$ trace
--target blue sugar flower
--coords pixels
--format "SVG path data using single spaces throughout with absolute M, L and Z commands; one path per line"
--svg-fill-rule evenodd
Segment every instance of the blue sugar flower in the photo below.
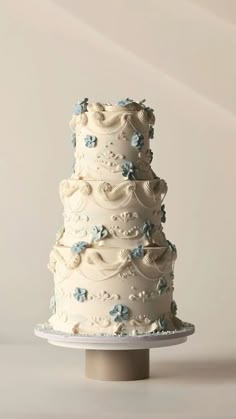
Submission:
M 71 140 L 73 147 L 76 147 L 76 133 L 72 133 L 71 138 Z
M 135 179 L 134 172 L 135 169 L 134 168 L 133 163 L 127 160 L 124 160 L 121 167 L 122 167 L 122 174 L 124 177 L 128 177 L 128 179 Z
M 78 115 L 82 113 L 87 111 L 88 99 L 89 98 L 84 98 L 83 100 L 75 104 L 73 112 L 73 115 Z
M 153 109 L 148 106 L 144 106 L 144 110 L 152 112 L 155 110 Z
M 149 138 L 152 139 L 154 138 L 154 127 L 152 126 L 150 126 L 149 131 Z
M 91 228 L 92 239 L 95 241 L 98 241 L 105 238 L 109 235 L 109 233 L 105 226 L 101 225 L 96 225 Z
M 89 245 L 87 242 L 81 241 L 76 243 L 75 242 L 71 248 L 72 253 L 78 254 L 84 251 Z
M 168 284 L 166 278 L 164 277 L 160 277 L 157 285 L 157 290 L 159 295 L 162 295 L 168 292 L 169 290 Z
M 168 240 L 167 241 L 169 246 L 173 252 L 173 253 L 177 253 L 177 249 L 175 245 Z
M 166 222 L 166 217 L 165 204 L 162 204 L 161 207 L 161 222 L 164 223 Z
M 162 331 L 166 331 L 167 329 L 167 324 L 165 319 L 164 316 L 161 316 L 158 320 L 158 325 L 160 333 Z
M 131 252 L 131 257 L 136 259 L 137 258 L 143 258 L 144 254 L 144 249 L 142 245 L 137 246 L 139 247 L 133 249 Z
M 155 111 L 153 109 L 149 107 L 144 104 L 146 101 L 146 99 L 144 99 L 138 103 L 143 107 L 144 110 L 149 111 L 153 111 L 151 112 Z
M 97 138 L 96 136 L 86 135 L 84 139 L 85 145 L 87 147 L 91 148 L 96 147 L 97 143 Z
M 87 290 L 83 288 L 75 288 L 73 295 L 77 301 L 81 302 L 85 302 L 83 301 L 87 300 Z
M 146 220 L 143 225 L 143 232 L 147 239 L 150 240 L 151 240 L 151 235 L 154 228 L 154 224 L 153 224 L 148 220 Z
M 144 138 L 142 134 L 136 131 L 133 135 L 131 139 L 131 143 L 133 147 L 138 148 L 136 149 L 141 150 L 144 145 Z
M 124 99 L 123 99 L 119 101 L 118 100 L 118 105 L 121 106 L 125 106 L 130 104 L 134 102 L 132 99 L 128 98 Z
M 177 305 L 175 301 L 172 301 L 171 304 L 171 313 L 175 316 L 177 313 Z
M 120 304 L 118 304 L 113 307 L 113 309 L 108 313 L 113 316 L 114 316 L 114 321 L 117 322 L 122 322 L 123 320 L 127 320 L 129 317 L 129 311 L 128 307 Z

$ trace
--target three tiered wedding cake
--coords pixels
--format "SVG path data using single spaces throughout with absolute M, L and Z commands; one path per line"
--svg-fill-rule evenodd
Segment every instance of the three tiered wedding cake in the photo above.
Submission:
M 74 113 L 70 124 L 72 131 L 72 141 L 75 151 L 74 172 L 70 178 L 62 181 L 60 185 L 60 195 L 64 208 L 64 225 L 57 234 L 56 243 L 50 254 L 49 268 L 54 273 L 55 291 L 50 304 L 53 314 L 49 321 L 52 328 L 58 331 L 82 335 L 137 335 L 179 330 L 188 325 L 176 317 L 177 307 L 173 297 L 173 269 L 176 256 L 176 247 L 165 236 L 162 225 L 166 219 L 165 208 L 163 201 L 167 191 L 166 182 L 155 175 L 151 168 L 152 154 L 149 144 L 154 135 L 154 118 L 153 110 L 146 106 L 143 101 L 138 103 L 129 99 L 120 100 L 116 105 L 96 103 L 89 103 L 87 98 L 75 105 Z

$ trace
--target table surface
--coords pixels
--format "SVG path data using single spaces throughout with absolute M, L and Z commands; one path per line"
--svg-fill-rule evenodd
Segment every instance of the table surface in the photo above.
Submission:
M 0 345 L 0 419 L 73 419 L 84 418 L 123 419 L 138 418 L 147 419 L 172 418 L 207 418 L 211 417 L 215 419 L 231 417 L 236 418 L 236 359 L 235 355 L 219 356 L 199 355 L 187 348 L 188 343 L 176 347 L 151 349 L 151 378 L 146 380 L 129 382 L 108 382 L 94 381 L 84 378 L 84 350 L 70 349 L 51 346 L 44 341 L 39 340 L 38 344 L 28 346 Z

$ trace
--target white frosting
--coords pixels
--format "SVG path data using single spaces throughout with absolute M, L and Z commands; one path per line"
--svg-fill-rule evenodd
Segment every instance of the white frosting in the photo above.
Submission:
M 106 111 L 96 111 L 92 110 L 73 117 L 71 123 L 72 131 L 76 132 L 75 171 L 73 177 L 78 179 L 99 180 L 103 180 L 108 179 L 114 181 L 123 181 L 122 170 L 122 164 L 124 160 L 131 161 L 136 169 L 136 179 L 152 179 L 156 176 L 151 169 L 150 165 L 149 138 L 149 120 L 153 120 L 153 116 L 148 116 L 148 113 L 142 109 L 130 111 L 118 106 L 105 106 Z M 130 139 L 135 132 L 140 132 L 143 136 L 144 145 L 140 151 L 132 145 Z M 90 148 L 85 145 L 85 138 L 87 135 L 96 137 L 96 146 Z
M 93 103 L 87 105 L 87 111 L 73 117 L 71 123 L 72 131 L 76 134 L 75 161 L 75 170 L 70 179 L 64 180 L 60 183 L 60 194 L 64 209 L 64 225 L 57 234 L 56 244 L 50 254 L 49 269 L 54 273 L 55 295 L 51 302 L 53 314 L 49 321 L 54 329 L 64 332 L 84 334 L 138 334 L 158 332 L 180 328 L 182 322 L 175 317 L 176 309 L 173 300 L 173 269 L 177 251 L 166 239 L 162 229 L 161 220 L 162 216 L 161 205 L 167 191 L 166 182 L 156 177 L 150 166 L 152 153 L 149 148 L 149 130 L 155 119 L 152 111 L 137 103 L 130 103 L 126 106 Z M 134 169 L 134 177 L 125 176 L 123 164 L 124 160 L 131 162 Z M 97 241 L 93 232 L 96 226 L 105 229 L 106 234 Z M 141 136 L 141 149 L 138 149 L 133 137 L 136 132 Z M 84 242 L 79 254 L 73 246 L 79 242 Z M 149 223 L 151 231 L 145 229 L 145 223 Z
M 150 325 L 154 324 L 156 329 L 156 321 L 165 313 L 167 319 L 171 317 L 170 309 L 172 298 L 172 292 L 173 264 L 175 257 L 169 247 L 148 249 L 143 259 L 131 259 L 129 251 L 125 250 L 103 248 L 99 249 L 90 248 L 79 255 L 73 255 L 70 249 L 60 246 L 55 246 L 51 253 L 50 260 L 50 268 L 54 273 L 56 306 L 57 310 L 50 321 L 56 329 L 67 332 L 71 332 L 71 327 L 79 323 L 78 329 L 88 334 L 101 332 L 106 333 L 112 333 L 117 326 L 108 313 L 117 302 L 130 308 L 130 318 L 128 323 L 123 325 L 123 331 L 130 333 L 133 325 L 136 321 L 135 328 L 140 334 L 140 330 L 150 331 Z M 87 300 L 79 303 L 74 297 L 73 293 L 77 287 L 87 290 Z M 168 286 L 166 292 L 159 294 L 158 289 L 159 279 L 164 277 L 167 281 Z M 103 324 L 102 329 L 97 328 L 99 319 Z M 97 321 L 93 324 L 95 318 Z
M 121 183 L 113 183 L 98 181 L 87 181 L 66 180 L 61 182 L 60 187 L 60 193 L 64 208 L 64 218 L 65 232 L 59 243 L 71 247 L 75 242 L 82 241 L 92 242 L 91 231 L 93 224 L 104 225 L 109 232 L 109 236 L 97 243 L 98 246 L 134 248 L 137 245 L 166 244 L 161 225 L 161 203 L 167 190 L 166 183 L 160 179 L 155 179 L 150 181 L 124 181 Z M 148 218 L 155 227 L 152 243 L 145 236 L 142 229 L 144 223 Z

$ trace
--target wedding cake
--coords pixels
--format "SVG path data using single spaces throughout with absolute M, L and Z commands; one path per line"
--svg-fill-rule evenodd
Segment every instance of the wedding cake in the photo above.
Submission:
M 66 333 L 85 335 L 138 335 L 169 332 L 179 330 L 188 325 L 177 317 L 177 306 L 173 298 L 174 263 L 177 255 L 176 246 L 164 237 L 163 226 L 166 220 L 165 206 L 163 201 L 167 191 L 167 183 L 155 174 L 151 167 L 153 154 L 150 148 L 150 143 L 154 136 L 154 127 L 155 119 L 153 110 L 145 105 L 145 101 L 137 102 L 127 98 L 115 104 L 89 103 L 87 98 L 75 105 L 74 112 L 70 123 L 75 161 L 71 177 L 61 182 L 59 190 L 64 209 L 64 226 L 57 232 L 56 242 L 50 254 L 49 268 L 54 274 L 55 293 L 50 302 L 52 313 L 49 323 L 54 330 Z

